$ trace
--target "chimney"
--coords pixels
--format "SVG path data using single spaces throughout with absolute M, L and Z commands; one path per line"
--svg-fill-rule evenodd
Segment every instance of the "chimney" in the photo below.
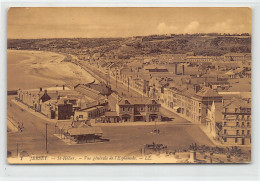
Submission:
M 196 93 L 200 90 L 200 86 L 196 84 L 195 83 L 194 88 L 195 93 Z
M 65 90 L 65 85 L 63 85 L 63 90 Z
M 177 75 L 177 62 L 175 65 L 175 75 Z
M 40 89 L 40 93 L 42 91 L 42 87 L 40 87 L 39 91 Z
M 182 73 L 184 76 L 184 64 L 182 67 Z

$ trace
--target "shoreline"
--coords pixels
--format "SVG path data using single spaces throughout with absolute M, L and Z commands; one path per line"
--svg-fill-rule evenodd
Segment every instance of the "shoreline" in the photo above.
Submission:
M 15 90 L 19 88 L 26 89 L 41 87 L 47 87 L 57 85 L 62 85 L 64 84 L 72 86 L 81 83 L 86 83 L 94 81 L 95 79 L 92 75 L 85 71 L 80 67 L 70 62 L 63 62 L 66 56 L 55 52 L 45 51 L 21 50 L 17 50 L 7 49 L 7 74 L 8 72 L 7 81 L 7 90 Z

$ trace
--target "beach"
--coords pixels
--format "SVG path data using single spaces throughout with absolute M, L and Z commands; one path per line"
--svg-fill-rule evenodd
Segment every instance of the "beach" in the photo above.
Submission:
M 84 70 L 78 66 L 72 63 L 68 62 L 61 62 L 65 57 L 65 55 L 55 53 L 51 52 L 41 51 L 15 50 L 7 50 L 7 90 L 17 90 L 18 88 L 25 89 L 29 89 L 43 87 L 47 87 L 57 85 L 75 85 L 78 83 L 86 83 L 91 82 L 95 79 Z

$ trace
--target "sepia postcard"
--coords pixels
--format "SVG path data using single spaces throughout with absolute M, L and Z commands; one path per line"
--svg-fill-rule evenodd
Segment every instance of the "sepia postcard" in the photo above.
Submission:
M 14 7 L 9 9 L 7 22 L 7 161 L 11 164 L 38 164 L 139 163 L 251 163 L 251 9 L 247 7 L 169 7 L 165 8 L 151 7 L 77 7 Z

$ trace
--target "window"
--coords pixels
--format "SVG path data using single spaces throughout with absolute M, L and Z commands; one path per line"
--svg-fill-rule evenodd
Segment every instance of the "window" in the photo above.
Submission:
M 227 122 L 224 122 L 224 126 L 228 125 L 227 124 Z
M 250 122 L 247 122 L 247 127 L 251 126 L 250 125 Z
M 79 115 L 79 118 L 83 118 L 83 115 Z
M 235 139 L 235 143 L 237 143 L 238 139 L 236 137 Z
M 244 130 L 242 130 L 242 135 L 244 135 Z
M 227 138 L 223 138 L 224 142 L 227 142 Z
M 242 126 L 244 126 L 244 122 L 242 122 Z
M 239 126 L 239 122 L 236 122 L 236 126 Z
M 247 135 L 250 135 L 250 130 L 247 130 Z
M 236 130 L 236 135 L 239 135 L 239 130 Z
M 226 128 L 225 130 L 224 128 L 224 134 L 228 133 L 227 132 Z

